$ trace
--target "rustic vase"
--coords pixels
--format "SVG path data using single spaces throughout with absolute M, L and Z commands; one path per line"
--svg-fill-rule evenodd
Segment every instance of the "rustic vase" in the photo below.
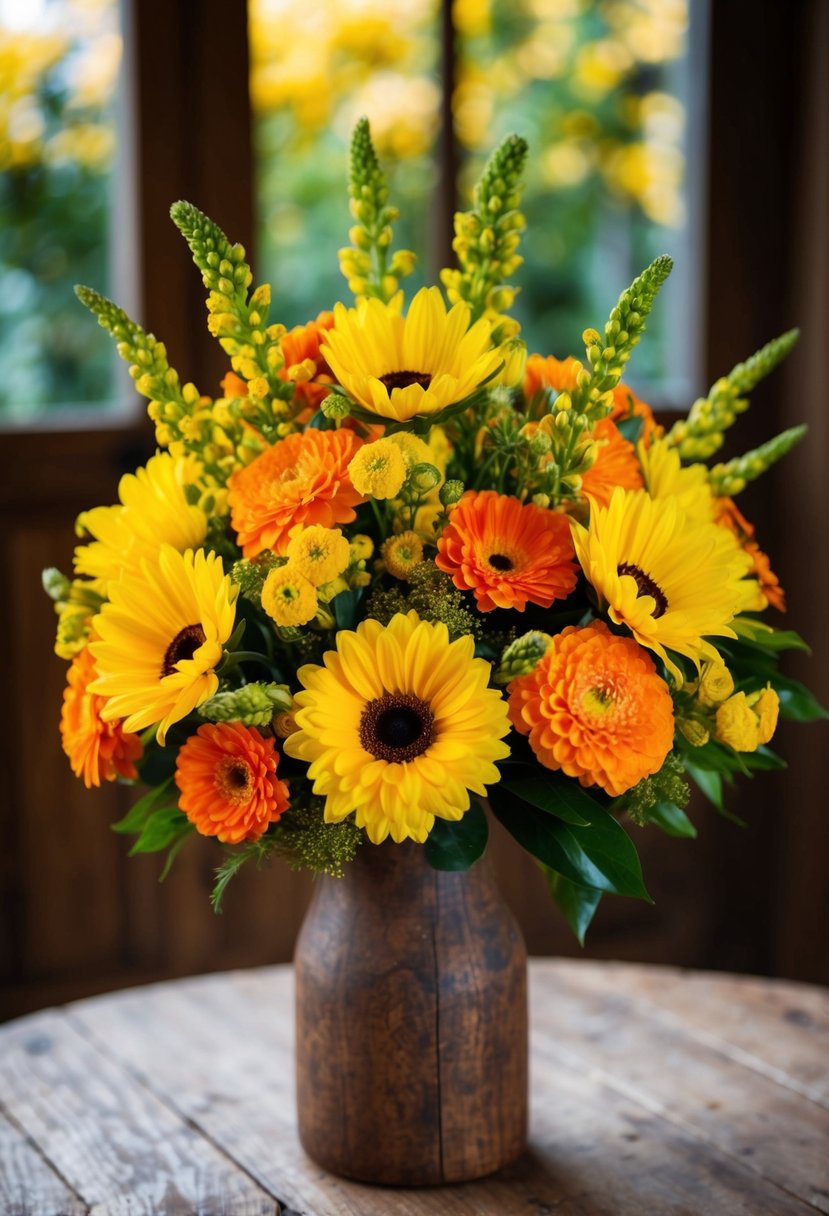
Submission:
M 364 844 L 342 878 L 321 880 L 298 939 L 295 961 L 297 1102 L 300 1139 L 308 1155 L 327 1170 L 351 1179 L 385 1185 L 422 1186 L 467 1181 L 490 1174 L 519 1156 L 525 1146 L 527 1111 L 527 1037 L 526 950 L 516 922 L 501 897 L 485 858 L 463 873 L 438 872 L 429 866 L 422 845 L 387 842 L 379 846 Z

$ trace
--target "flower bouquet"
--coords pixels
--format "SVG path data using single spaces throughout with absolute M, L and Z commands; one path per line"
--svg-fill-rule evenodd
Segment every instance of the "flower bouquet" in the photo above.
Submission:
M 61 720 L 63 748 L 88 787 L 115 779 L 151 787 L 113 829 L 136 836 L 132 852 L 166 851 L 164 873 L 193 832 L 228 847 L 217 869 L 213 901 L 218 911 L 228 882 L 246 861 L 276 857 L 338 880 L 358 856 L 395 850 L 452 877 L 473 867 L 488 842 L 484 798 L 509 833 L 537 859 L 557 903 L 581 941 L 604 893 L 648 899 L 630 827 L 694 836 L 686 810 L 691 779 L 724 813 L 723 783 L 783 764 L 769 747 L 779 712 L 803 720 L 823 713 L 806 689 L 778 673 L 778 653 L 804 643 L 763 618 L 784 608 L 783 590 L 733 497 L 794 445 L 805 428 L 795 427 L 736 460 L 709 465 L 754 387 L 791 349 L 797 333 L 787 333 L 738 366 L 667 430 L 621 378 L 672 261 L 659 257 L 622 293 L 603 330 L 585 330 L 582 358 L 527 355 L 511 312 L 523 221 L 519 206 L 526 144 L 512 136 L 491 156 L 470 210 L 456 215 L 456 265 L 406 303 L 399 282 L 413 269 L 414 254 L 393 248 L 393 206 L 364 121 L 354 133 L 350 165 L 351 242 L 339 258 L 354 299 L 291 331 L 270 318 L 271 288 L 255 286 L 242 248 L 188 202 L 171 208 L 208 290 L 208 324 L 231 363 L 216 399 L 178 378 L 161 343 L 88 287 L 77 293 L 115 340 L 155 423 L 158 453 L 119 485 L 119 502 L 82 513 L 72 578 L 48 570 L 44 579 L 59 614 L 57 653 L 71 661 Z

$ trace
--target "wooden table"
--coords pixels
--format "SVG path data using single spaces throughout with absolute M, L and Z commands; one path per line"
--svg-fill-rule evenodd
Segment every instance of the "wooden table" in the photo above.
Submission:
M 332 1179 L 306 1158 L 296 1139 L 292 1087 L 292 973 L 288 967 L 215 975 L 121 992 L 29 1016 L 0 1029 L 0 1213 L 54 1216 L 194 1213 L 235 1216 L 570 1216 L 661 1216 L 668 1213 L 747 1215 L 829 1212 L 829 992 L 807 986 L 725 975 L 616 964 L 540 960 L 531 963 L 532 1109 L 529 1152 L 513 1167 L 477 1184 L 424 1191 L 375 1189 Z

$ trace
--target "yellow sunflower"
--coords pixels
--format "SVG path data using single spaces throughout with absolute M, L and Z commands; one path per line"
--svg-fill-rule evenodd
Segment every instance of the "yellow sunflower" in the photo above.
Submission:
M 751 562 L 724 528 L 688 517 L 674 497 L 656 501 L 645 491 L 626 492 L 617 488 L 607 507 L 593 506 L 588 529 L 572 520 L 574 545 L 581 566 L 615 623 L 626 626 L 641 645 L 648 647 L 660 657 L 678 685 L 684 678 L 680 668 L 669 657 L 668 650 L 687 656 L 698 668 L 702 659 L 715 660 L 720 656 L 706 637 L 718 636 L 735 637 L 730 621 L 745 606 L 747 585 L 743 580 Z
M 425 841 L 436 816 L 457 821 L 469 807 L 469 790 L 485 796 L 486 786 L 500 779 L 494 762 L 510 754 L 503 740 L 509 729 L 506 703 L 498 691 L 488 687 L 490 665 L 474 656 L 474 640 L 467 635 L 451 643 L 445 624 L 421 621 L 415 611 L 395 615 L 386 628 L 372 619 L 337 635 L 337 649 L 324 655 L 325 666 L 306 665 L 297 672 L 305 689 L 295 697 L 294 717 L 298 729 L 284 740 L 285 752 L 308 763 L 315 794 L 326 796 L 325 821 L 338 823 L 353 811 L 374 844 L 386 839 Z
M 219 686 L 214 669 L 222 657 L 223 646 L 233 630 L 238 589 L 223 572 L 221 560 L 216 554 L 189 550 L 182 554 L 169 545 L 163 545 L 154 564 L 145 558 L 139 574 L 125 574 L 119 582 L 110 584 L 110 599 L 92 625 L 100 640 L 89 645 L 99 674 L 88 690 L 107 699 L 100 713 L 104 721 L 123 718 L 125 731 L 137 731 L 158 723 L 157 738 L 163 746 L 168 728 L 212 696 Z
M 492 348 L 490 323 L 482 318 L 470 327 L 469 305 L 460 301 L 447 312 L 439 288 L 422 288 L 413 299 L 406 317 L 402 317 L 397 303 L 385 304 L 375 298 L 361 300 L 356 309 L 347 309 L 340 303 L 335 306 L 335 326 L 325 334 L 321 351 L 339 382 L 352 399 L 372 414 L 402 422 L 418 416 L 430 416 L 465 398 L 492 376 L 503 361 L 501 350 Z
M 204 511 L 187 501 L 184 485 L 196 479 L 198 471 L 192 458 L 175 459 L 167 453 L 159 453 L 150 459 L 146 466 L 122 477 L 118 489 L 120 504 L 90 509 L 78 517 L 78 528 L 93 538 L 91 542 L 77 547 L 75 554 L 75 573 L 88 576 L 105 584 L 126 572 L 139 573 L 142 558 L 155 558 L 162 543 L 168 543 L 180 552 L 199 546 L 207 533 L 207 517 Z
M 662 500 L 674 497 L 685 514 L 694 519 L 710 522 L 715 519 L 715 501 L 709 484 L 707 468 L 699 462 L 683 467 L 677 449 L 669 444 L 665 438 L 652 438 L 647 446 L 642 440 L 637 446 L 637 455 L 641 464 L 645 487 L 652 498 Z

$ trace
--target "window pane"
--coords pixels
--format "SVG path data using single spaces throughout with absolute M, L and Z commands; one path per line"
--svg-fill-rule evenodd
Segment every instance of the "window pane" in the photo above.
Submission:
M 322 0 L 249 0 L 255 150 L 257 162 L 258 278 L 270 279 L 274 290 L 275 313 L 284 324 L 301 324 L 349 293 L 337 266 L 337 250 L 346 244 L 350 221 L 346 191 L 348 143 L 357 118 L 368 115 L 374 142 L 388 176 L 392 199 L 403 211 L 396 233 L 396 246 L 417 251 L 421 276 L 428 242 L 428 203 L 436 180 L 432 156 L 437 135 L 440 94 L 435 72 L 438 61 L 438 0 Z M 419 284 L 415 275 L 406 281 L 409 289 Z
M 121 55 L 117 0 L 0 0 L 0 361 L 4 370 L 0 383 L 0 421 L 25 421 L 61 406 L 100 403 L 114 397 L 114 362 L 109 340 L 73 296 L 73 284 L 82 281 L 108 291 L 108 230 L 116 139 L 113 102 Z
M 699 211 L 689 193 L 688 159 L 693 150 L 704 99 L 703 65 L 692 61 L 691 47 L 702 43 L 698 29 L 689 37 L 689 0 L 456 0 L 453 9 L 459 32 L 460 53 L 454 105 L 458 138 L 467 155 L 462 174 L 461 197 L 466 198 L 488 151 L 503 136 L 514 130 L 531 143 L 524 210 L 529 224 L 522 251 L 526 259 L 516 278 L 522 289 L 516 305 L 530 350 L 554 354 L 579 353 L 583 328 L 602 324 L 621 289 L 659 253 L 671 253 L 676 267 L 649 321 L 649 336 L 633 356 L 631 380 L 666 403 L 687 396 L 696 368 L 698 281 L 690 227 Z M 697 24 L 703 19 L 704 4 L 693 4 Z

